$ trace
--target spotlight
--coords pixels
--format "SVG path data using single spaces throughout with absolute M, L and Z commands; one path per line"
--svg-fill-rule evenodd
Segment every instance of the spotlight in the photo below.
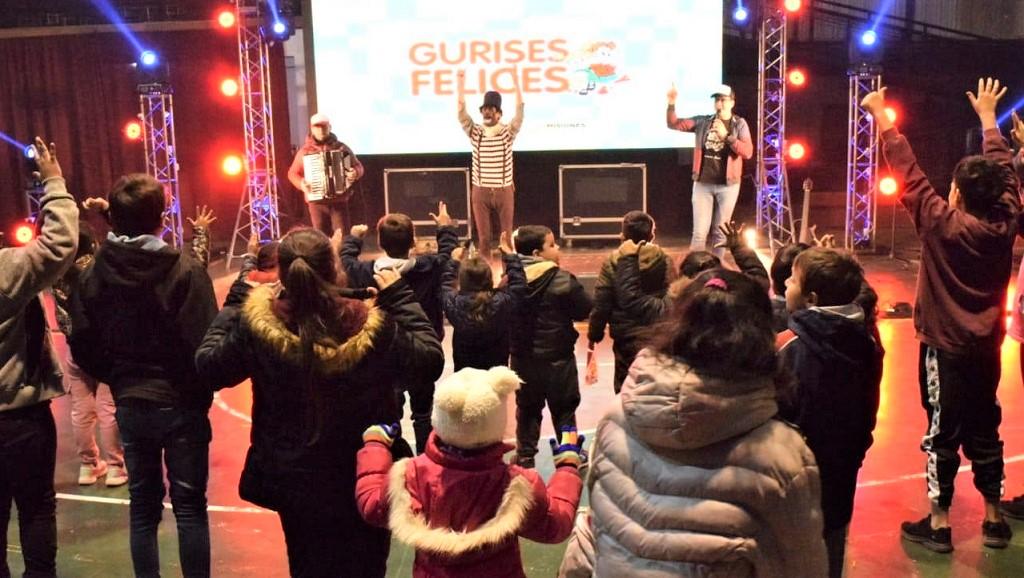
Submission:
M 788 155 L 791 159 L 796 160 L 800 160 L 804 159 L 807 153 L 806 147 L 802 143 L 797 142 L 791 143 L 788 147 Z
M 144 50 L 139 56 L 139 61 L 141 65 L 148 68 L 155 66 L 158 62 L 158 56 L 155 51 L 149 50 Z
M 891 176 L 886 176 L 881 179 L 878 184 L 878 189 L 883 195 L 888 196 L 894 195 L 898 190 L 898 184 L 895 178 Z
M 800 69 L 792 69 L 788 74 L 788 79 L 790 84 L 794 86 L 799 87 L 803 86 L 806 82 L 806 76 L 804 72 Z
M 125 136 L 130 140 L 137 140 L 141 138 L 142 134 L 142 127 L 140 123 L 136 121 L 130 121 L 125 124 L 123 131 Z
M 227 29 L 231 28 L 235 25 L 236 21 L 235 11 L 229 9 L 225 9 L 218 14 L 217 19 L 218 24 L 223 28 Z
M 233 97 L 237 95 L 239 90 L 239 86 L 236 80 L 232 78 L 227 78 L 222 81 L 220 85 L 220 89 L 223 95 L 229 97 Z
M 229 176 L 237 176 L 243 171 L 243 164 L 241 158 L 236 155 L 228 155 L 223 159 L 222 166 L 222 171 Z
M 783 5 L 786 11 L 792 13 L 799 11 L 802 5 L 802 0 L 785 0 Z
M 743 233 L 746 245 L 751 249 L 756 249 L 758 242 L 758 234 L 756 228 L 747 228 Z
M 877 41 L 877 35 L 876 31 L 872 29 L 868 29 L 861 34 L 860 38 L 860 42 L 863 46 L 867 47 L 871 47 L 875 45 Z
M 286 24 L 283 21 L 277 20 L 272 24 L 272 32 L 277 35 L 281 36 L 285 35 L 288 29 Z
M 37 151 L 33 145 L 28 145 L 23 148 L 23 153 L 26 158 L 34 160 L 37 156 Z
M 13 236 L 15 241 L 18 245 L 26 245 L 34 239 L 35 235 L 35 230 L 34 226 L 28 223 L 23 223 L 16 226 Z
M 889 121 L 895 123 L 898 117 L 897 113 L 895 109 L 891 107 L 885 107 L 884 112 Z
M 746 22 L 749 16 L 749 12 L 742 4 L 738 4 L 733 13 L 733 18 L 735 22 L 741 23 Z

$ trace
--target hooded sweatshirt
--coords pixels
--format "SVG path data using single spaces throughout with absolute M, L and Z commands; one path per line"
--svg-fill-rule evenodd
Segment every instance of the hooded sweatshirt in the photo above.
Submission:
M 812 307 L 794 312 L 789 318 L 789 330 L 778 335 L 779 351 L 783 365 L 793 373 L 795 380 L 793 391 L 780 395 L 780 416 L 799 427 L 815 455 L 821 473 L 823 506 L 826 531 L 848 525 L 852 516 L 858 471 L 872 442 L 879 401 L 884 351 L 865 324 L 863 311 L 858 304 L 832 307 Z
M 739 379 L 700 375 L 680 360 L 644 349 L 639 353 L 622 388 L 620 399 L 598 424 L 589 481 L 592 525 L 596 551 L 595 577 L 647 578 L 725 576 L 739 578 L 820 578 L 828 572 L 822 532 L 818 471 L 812 454 L 795 428 L 772 418 L 777 412 L 772 376 Z M 586 557 L 566 555 L 575 561 Z
M 74 359 L 84 371 L 110 386 L 117 404 L 130 399 L 143 400 L 163 405 L 207 409 L 212 401 L 212 390 L 197 376 L 193 357 L 217 311 L 212 282 L 204 267 L 194 259 L 149 236 L 132 239 L 110 236 L 100 247 L 90 268 L 81 273 L 78 290 L 71 295 L 72 334 L 69 341 Z

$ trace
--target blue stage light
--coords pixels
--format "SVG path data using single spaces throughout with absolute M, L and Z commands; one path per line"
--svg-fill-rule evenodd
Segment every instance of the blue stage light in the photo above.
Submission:
M 139 61 L 142 66 L 147 67 L 151 67 L 156 65 L 158 61 L 158 55 L 154 51 L 150 50 L 144 50 L 139 57 Z
M 35 159 L 37 155 L 37 151 L 33 145 L 28 145 L 24 147 L 23 152 L 24 156 L 29 159 Z
M 745 7 L 740 4 L 736 8 L 733 13 L 733 17 L 734 21 L 741 23 L 746 21 L 749 15 L 748 11 Z
M 862 33 L 860 38 L 860 42 L 863 46 L 868 47 L 874 46 L 877 41 L 877 33 L 872 29 L 868 29 Z
M 278 20 L 273 23 L 272 28 L 273 33 L 277 35 L 284 35 L 287 31 L 287 25 L 283 22 Z

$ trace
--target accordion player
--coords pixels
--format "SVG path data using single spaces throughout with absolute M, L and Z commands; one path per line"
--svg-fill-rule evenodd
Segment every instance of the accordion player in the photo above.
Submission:
M 303 160 L 305 180 L 308 184 L 308 189 L 305 194 L 307 202 L 326 202 L 336 200 L 347 200 L 350 195 L 354 181 L 352 155 L 345 150 L 327 150 L 304 155 Z

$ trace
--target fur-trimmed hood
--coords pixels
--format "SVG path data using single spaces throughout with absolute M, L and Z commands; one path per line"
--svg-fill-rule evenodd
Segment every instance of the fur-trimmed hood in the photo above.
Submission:
M 367 307 L 364 303 L 349 299 L 339 299 L 339 327 L 352 327 L 352 331 L 341 330 L 339 335 L 319 339 L 314 345 L 315 370 L 322 375 L 335 375 L 347 372 L 367 355 L 374 347 L 374 342 L 384 328 L 385 314 L 376 307 Z M 265 344 L 286 361 L 301 365 L 303 358 L 300 337 L 288 326 L 287 319 L 288 306 L 281 298 L 281 286 L 276 284 L 260 286 L 252 289 L 242 309 L 242 320 L 248 325 L 256 339 Z

